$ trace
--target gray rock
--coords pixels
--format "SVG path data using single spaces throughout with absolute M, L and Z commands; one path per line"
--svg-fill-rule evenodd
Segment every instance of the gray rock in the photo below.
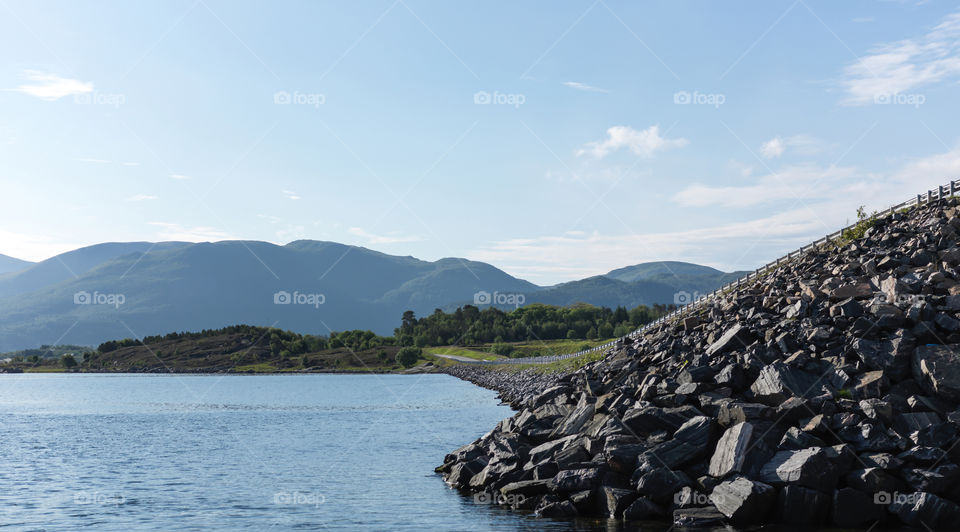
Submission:
M 804 371 L 792 368 L 781 362 L 775 362 L 761 369 L 760 375 L 750 388 L 759 402 L 769 405 L 778 405 L 791 396 L 810 398 L 819 395 L 822 379 Z
M 825 492 L 829 492 L 836 486 L 839 475 L 843 473 L 835 467 L 828 453 L 822 448 L 809 448 L 795 451 L 790 450 L 777 452 L 772 459 L 762 467 L 759 477 L 761 481 L 774 485 L 799 485 Z
M 766 520 L 771 511 L 776 499 L 776 491 L 772 486 L 743 477 L 737 477 L 730 480 L 722 482 L 716 486 L 710 495 L 710 500 L 718 510 L 736 524 L 740 525 L 757 524 Z
M 929 393 L 953 402 L 960 402 L 960 356 L 958 356 L 957 345 L 928 345 L 918 347 L 914 356 L 912 368 L 914 379 Z
M 756 442 L 760 435 L 754 436 L 755 426 L 748 422 L 742 422 L 727 429 L 718 442 L 714 453 L 709 462 L 709 475 L 721 478 L 733 473 L 745 473 L 747 468 L 748 451 Z
M 712 356 L 724 353 L 733 350 L 746 348 L 755 341 L 755 337 L 751 331 L 742 325 L 736 324 L 730 328 L 715 342 L 706 350 L 707 356 Z

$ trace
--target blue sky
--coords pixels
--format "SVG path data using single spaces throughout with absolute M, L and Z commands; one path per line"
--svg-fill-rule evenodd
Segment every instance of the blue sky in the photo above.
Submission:
M 687 260 L 726 269 L 750 269 L 842 226 L 861 204 L 878 209 L 960 176 L 960 147 L 956 125 L 960 71 L 960 2 L 773 1 L 731 5 L 717 2 L 422 2 L 414 0 L 375 2 L 60 2 L 0 0 L 0 253 L 33 260 L 100 241 L 252 239 L 283 243 L 302 238 L 332 240 L 430 260 L 453 255 L 486 261 L 533 282 L 549 284 L 597 274 L 625 265 L 654 260 Z

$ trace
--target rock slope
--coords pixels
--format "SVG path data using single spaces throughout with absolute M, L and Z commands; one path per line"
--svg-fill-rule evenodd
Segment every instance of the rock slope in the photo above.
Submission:
M 877 522 L 943 529 L 960 524 L 960 409 L 960 246 L 960 210 L 953 199 L 882 217 L 860 238 L 839 247 L 831 242 L 783 264 L 761 278 L 702 305 L 680 321 L 657 326 L 636 339 L 620 341 L 603 359 L 559 378 L 554 385 L 515 404 L 519 412 L 476 441 L 452 452 L 437 469 L 451 486 L 513 508 L 546 517 L 600 516 L 614 519 L 671 521 L 678 526 L 749 525 L 779 522 L 805 526 L 869 527 Z

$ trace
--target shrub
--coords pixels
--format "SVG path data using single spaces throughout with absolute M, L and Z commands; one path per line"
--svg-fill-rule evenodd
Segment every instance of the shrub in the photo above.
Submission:
M 396 362 L 408 368 L 416 364 L 422 353 L 422 349 L 415 347 L 404 347 L 396 354 Z
M 510 344 L 501 342 L 497 342 L 492 345 L 489 350 L 494 353 L 504 356 L 509 356 L 514 350 L 514 346 Z

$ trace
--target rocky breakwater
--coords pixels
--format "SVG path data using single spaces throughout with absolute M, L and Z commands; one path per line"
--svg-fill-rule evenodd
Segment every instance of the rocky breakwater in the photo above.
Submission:
M 540 393 L 554 385 L 561 376 L 529 369 L 518 371 L 510 371 L 506 368 L 499 368 L 495 366 L 482 365 L 459 364 L 443 368 L 443 372 L 485 388 L 497 391 L 502 402 L 510 404 L 515 410 Z
M 449 453 L 438 470 L 451 486 L 513 508 L 551 517 L 597 516 L 615 519 L 671 521 L 678 526 L 783 523 L 806 526 L 868 527 L 877 522 L 943 529 L 960 525 L 960 320 L 960 250 L 957 246 L 960 220 L 955 202 L 949 201 L 883 217 L 859 239 L 839 245 L 829 244 L 783 264 L 769 274 L 705 304 L 679 322 L 665 324 L 611 350 L 606 357 L 558 380 L 554 385 L 518 404 L 519 411 L 476 441 Z

